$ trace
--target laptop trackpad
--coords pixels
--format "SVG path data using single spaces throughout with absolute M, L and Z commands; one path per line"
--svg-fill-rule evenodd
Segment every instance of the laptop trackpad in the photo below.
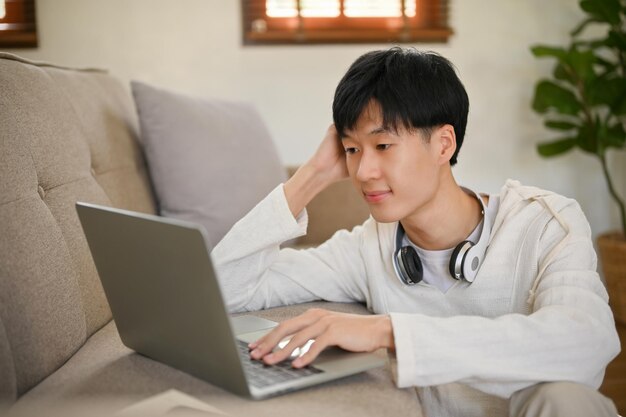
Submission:
M 243 316 L 231 317 L 231 322 L 235 336 L 239 339 L 249 342 L 254 341 L 247 338 L 240 337 L 245 334 L 262 332 L 259 336 L 260 337 L 278 324 L 276 322 L 259 317 L 250 315 Z

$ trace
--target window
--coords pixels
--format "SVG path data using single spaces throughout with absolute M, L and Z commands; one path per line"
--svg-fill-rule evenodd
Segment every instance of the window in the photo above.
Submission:
M 448 0 L 242 0 L 244 44 L 297 43 L 415 42 L 446 42 L 452 31 L 448 26 Z
M 37 36 L 35 14 L 35 0 L 0 0 L 0 47 L 37 47 Z

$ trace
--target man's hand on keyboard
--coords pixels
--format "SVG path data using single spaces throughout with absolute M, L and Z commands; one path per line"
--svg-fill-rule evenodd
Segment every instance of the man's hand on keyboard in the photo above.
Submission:
M 267 364 L 275 364 L 288 358 L 296 349 L 306 345 L 309 340 L 314 340 L 307 352 L 296 358 L 292 363 L 294 367 L 299 368 L 309 365 L 327 346 L 337 346 L 346 350 L 356 352 L 371 352 L 381 348 L 394 348 L 393 332 L 390 317 L 386 315 L 373 315 L 367 316 L 333 312 L 321 309 L 312 309 L 299 316 L 281 323 L 265 336 L 249 345 L 252 359 L 262 360 Z M 283 347 L 273 351 L 278 344 L 288 336 L 292 336 L 289 342 Z

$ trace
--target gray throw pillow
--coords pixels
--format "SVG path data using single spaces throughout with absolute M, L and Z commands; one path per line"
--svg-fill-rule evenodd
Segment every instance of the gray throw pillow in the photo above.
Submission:
M 208 236 L 210 249 L 217 244 L 230 228 L 274 188 L 286 179 L 286 173 L 270 135 L 260 116 L 252 105 L 240 102 L 200 99 L 156 88 L 133 80 L 131 85 L 140 121 L 141 139 L 158 202 L 161 215 L 191 221 L 204 226 Z

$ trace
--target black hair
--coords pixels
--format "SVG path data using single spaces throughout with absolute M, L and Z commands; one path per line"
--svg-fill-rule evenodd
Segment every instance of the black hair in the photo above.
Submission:
M 345 136 L 347 130 L 353 129 L 362 113 L 371 101 L 375 100 L 381 107 L 384 127 L 396 131 L 400 125 L 409 130 L 418 129 L 429 138 L 433 128 L 445 124 L 453 125 L 456 136 L 457 149 L 449 161 L 451 165 L 457 164 L 457 156 L 463 142 L 469 108 L 469 100 L 464 87 L 457 75 L 454 66 L 445 58 L 435 52 L 423 52 L 410 48 L 394 47 L 390 49 L 374 51 L 364 54 L 352 64 L 336 88 L 333 104 L 333 119 L 340 138 Z

